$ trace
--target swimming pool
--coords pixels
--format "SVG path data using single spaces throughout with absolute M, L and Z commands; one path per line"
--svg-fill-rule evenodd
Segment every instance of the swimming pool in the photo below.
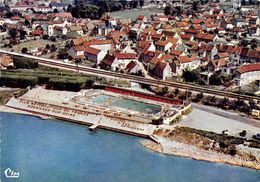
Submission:
M 150 114 L 155 114 L 161 111 L 161 106 L 147 103 L 133 100 L 121 98 L 119 98 L 112 101 L 111 105 L 114 106 L 126 109 L 140 112 Z
M 89 101 L 90 101 L 96 104 L 103 104 L 109 100 L 110 99 L 116 99 L 112 96 L 110 96 L 102 94 L 102 95 L 95 96 L 89 99 Z
M 108 95 L 103 94 L 101 95 L 94 96 L 88 100 L 94 103 L 94 104 L 98 104 L 102 105 L 106 103 L 107 101 L 111 99 L 111 103 L 107 106 L 113 106 L 129 110 L 136 111 L 148 114 L 155 114 L 161 111 L 161 106 L 153 104 L 151 104 L 134 100 L 123 98 L 110 96 Z

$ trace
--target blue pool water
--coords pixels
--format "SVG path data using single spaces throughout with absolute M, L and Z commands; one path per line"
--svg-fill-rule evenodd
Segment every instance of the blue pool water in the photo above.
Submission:
M 96 133 L 91 133 L 86 127 L 55 120 L 43 120 L 36 117 L 5 113 L 1 113 L 1 174 L 2 182 L 13 182 L 17 181 L 28 182 L 127 182 L 220 182 L 256 182 L 260 181 L 260 171 L 251 169 L 221 164 L 216 164 L 202 161 L 198 161 L 186 158 L 164 155 L 150 151 L 139 144 L 140 138 L 103 130 L 100 130 Z M 3 172 L 6 168 L 10 168 L 20 173 L 20 177 L 16 179 L 6 178 Z
M 110 99 L 112 99 L 111 106 L 115 106 L 121 108 L 127 109 L 129 110 L 141 112 L 149 114 L 155 114 L 161 111 L 161 106 L 147 103 L 133 100 L 123 98 L 119 98 L 111 96 L 105 95 L 97 95 L 99 96 L 95 96 L 89 99 L 92 102 L 96 104 L 104 104 Z
M 107 99 L 113 99 L 114 97 L 106 95 L 97 95 L 99 96 L 95 96 L 89 99 L 90 101 L 96 104 L 103 104 L 109 100 Z
M 128 99 L 118 98 L 120 99 L 117 99 L 112 102 L 112 106 L 116 106 L 122 108 L 135 111 L 141 112 L 149 114 L 155 114 L 161 111 L 161 106 L 151 104 Z

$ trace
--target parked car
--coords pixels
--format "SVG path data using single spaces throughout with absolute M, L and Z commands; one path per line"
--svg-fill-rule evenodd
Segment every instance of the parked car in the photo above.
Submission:
M 260 133 L 255 134 L 257 135 L 253 135 L 253 138 L 259 140 L 260 140 Z
M 228 135 L 229 134 L 229 130 L 223 130 L 222 133 L 224 135 Z

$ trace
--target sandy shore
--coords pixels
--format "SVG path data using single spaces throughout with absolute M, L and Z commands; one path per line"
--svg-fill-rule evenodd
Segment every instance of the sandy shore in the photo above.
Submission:
M 200 149 L 192 145 L 187 144 L 170 140 L 169 140 L 164 137 L 158 137 L 160 144 L 158 144 L 152 141 L 148 140 L 142 140 L 140 143 L 145 147 L 153 151 L 161 153 L 166 154 L 184 157 L 188 157 L 196 160 L 200 160 L 217 163 L 221 163 L 239 166 L 251 168 L 260 170 L 260 163 L 259 159 L 255 161 L 246 160 L 237 155 L 235 156 L 227 155 L 220 153 L 219 153 L 212 151 L 208 151 Z

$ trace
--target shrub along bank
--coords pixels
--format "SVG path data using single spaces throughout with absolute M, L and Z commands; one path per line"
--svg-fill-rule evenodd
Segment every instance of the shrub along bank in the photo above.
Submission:
M 49 88 L 63 90 L 77 91 L 83 88 L 92 88 L 96 78 L 92 76 L 78 75 L 71 73 L 56 72 L 52 71 L 47 72 L 43 71 L 21 70 L 6 70 L 1 72 L 0 79 L 0 86 L 16 87 L 23 88 L 30 86 L 33 87 L 37 85 L 46 84 L 48 89 Z

